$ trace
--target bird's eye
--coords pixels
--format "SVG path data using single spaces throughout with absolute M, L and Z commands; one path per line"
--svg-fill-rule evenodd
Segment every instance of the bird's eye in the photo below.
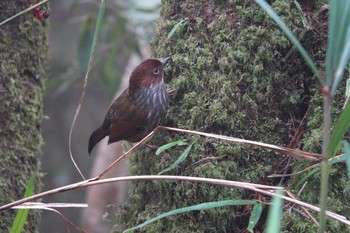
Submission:
M 159 73 L 159 68 L 155 68 L 153 71 L 154 76 L 155 75 L 158 75 Z

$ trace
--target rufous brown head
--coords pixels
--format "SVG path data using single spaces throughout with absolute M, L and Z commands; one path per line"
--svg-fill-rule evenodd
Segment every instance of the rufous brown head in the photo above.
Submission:
M 165 58 L 161 61 L 156 59 L 148 59 L 143 62 L 136 67 L 132 73 L 130 77 L 129 86 L 130 91 L 140 88 L 148 88 L 152 87 L 156 85 L 163 84 L 164 80 L 164 75 L 163 66 L 169 61 L 171 57 L 170 56 Z

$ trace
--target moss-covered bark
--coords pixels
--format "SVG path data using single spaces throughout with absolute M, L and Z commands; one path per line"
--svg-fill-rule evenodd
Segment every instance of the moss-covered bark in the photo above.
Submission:
M 166 71 L 168 86 L 175 89 L 175 93 L 170 97 L 170 107 L 165 125 L 238 137 L 284 146 L 293 146 L 312 152 L 321 152 L 322 114 L 322 96 L 320 92 L 321 86 L 303 60 L 296 51 L 287 56 L 293 46 L 271 19 L 252 0 L 211 1 L 179 0 L 163 2 L 157 33 L 153 42 L 153 52 L 156 57 L 163 57 L 172 53 L 173 58 Z M 193 148 L 185 162 L 167 174 L 206 177 L 269 184 L 276 184 L 279 180 L 266 179 L 266 175 L 273 173 L 282 173 L 283 166 L 275 168 L 275 164 L 282 159 L 281 155 L 248 146 L 176 133 L 163 132 L 152 141 L 160 145 L 180 139 L 187 139 L 193 144 Z M 245 190 L 193 183 L 156 181 L 157 182 L 133 182 L 130 187 L 130 198 L 119 221 L 126 227 L 134 226 L 160 214 L 175 209 L 205 202 L 232 199 L 262 199 L 252 193 Z M 158 221 L 144 228 L 141 232 L 240 232 L 248 227 L 249 211 L 245 212 L 243 206 L 192 212 Z M 130 158 L 130 174 L 157 174 L 176 160 L 184 148 L 178 148 L 154 157 L 154 152 L 146 149 Z M 309 30 L 303 38 L 302 42 L 320 68 L 324 66 L 327 32 L 327 14 L 321 16 L 314 22 L 315 30 Z M 335 170 L 331 176 L 330 209 L 346 216 L 350 216 L 349 201 L 349 194 L 344 195 L 344 190 L 349 190 L 345 174 L 340 174 L 339 170 Z M 271 2 L 274 8 L 296 35 L 300 34 L 304 28 L 301 17 L 303 13 L 299 12 L 292 0 L 277 0 Z M 282 224 L 284 232 L 313 232 L 317 226 L 294 211 L 285 211 Z M 308 184 L 299 199 L 318 205 L 320 173 L 307 178 Z M 306 16 L 310 19 L 319 9 L 319 1 L 300 1 Z M 299 191 L 302 174 L 285 181 L 284 185 L 295 194 Z M 183 19 L 189 19 L 183 32 L 178 32 L 168 41 L 166 37 L 176 23 Z M 290 170 L 297 171 L 311 164 L 302 160 L 292 158 Z M 329 221 L 330 232 L 350 232 L 348 228 L 334 221 Z M 256 229 L 262 229 L 264 222 L 263 216 Z M 300 139 L 292 139 L 297 132 L 302 132 Z M 304 124 L 300 124 L 304 117 Z
M 43 105 L 42 98 L 44 87 L 44 82 L 46 77 L 45 66 L 47 55 L 47 22 L 36 19 L 29 13 L 0 27 L 0 139 L 0 205 L 13 201 L 22 197 L 30 177 L 33 176 L 35 180 L 35 187 L 34 192 L 40 191 L 40 167 L 41 147 L 43 143 L 41 133 L 42 111 Z M 18 12 L 28 7 L 31 1 L 26 0 L 16 1 L 6 0 L 0 2 L 0 6 L 1 12 L 0 21 L 3 21 Z M 9 230 L 12 225 L 16 211 L 12 210 L 7 210 L 0 213 L 0 229 L 5 232 L 9 232 Z M 30 211 L 24 232 L 37 232 L 37 222 L 40 216 L 37 211 Z

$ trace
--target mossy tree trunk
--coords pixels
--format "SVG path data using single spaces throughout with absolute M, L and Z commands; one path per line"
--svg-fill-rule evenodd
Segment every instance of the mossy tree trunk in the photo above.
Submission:
M 47 56 L 47 24 L 46 20 L 39 20 L 33 17 L 31 13 L 21 16 L 0 27 L 0 139 L 0 204 L 4 204 L 18 199 L 22 197 L 25 191 L 26 185 L 32 175 L 35 181 L 34 192 L 39 192 L 41 183 L 40 178 L 40 169 L 41 147 L 43 143 L 41 132 L 41 128 L 43 109 L 43 102 L 42 100 L 46 75 L 45 67 Z M 27 8 L 34 1 L 24 0 L 16 1 L 8 0 L 0 1 L 1 16 L 0 14 L 0 22 Z M 8 232 L 13 222 L 16 212 L 13 210 L 7 210 L 0 213 L 0 227 L 4 232 Z M 36 232 L 39 218 L 39 212 L 31 210 L 28 217 L 24 232 Z
M 321 85 L 281 31 L 257 4 L 251 0 L 211 1 L 178 0 L 176 1 L 163 1 L 157 33 L 153 42 L 153 50 L 155 57 L 164 57 L 172 53 L 173 57 L 167 68 L 167 86 L 176 90 L 170 97 L 170 108 L 164 125 L 231 136 L 300 149 L 316 153 L 321 151 L 322 129 L 322 104 Z M 275 185 L 282 181 L 265 178 L 270 173 L 289 173 L 308 166 L 312 163 L 299 159 L 292 159 L 277 166 L 285 157 L 279 154 L 249 146 L 171 132 L 163 132 L 151 142 L 160 145 L 177 140 L 186 139 L 193 144 L 193 148 L 185 162 L 166 174 L 205 177 Z M 160 214 L 175 209 L 205 202 L 233 199 L 251 199 L 269 202 L 268 198 L 240 189 L 193 183 L 165 181 L 132 182 L 130 186 L 130 197 L 122 215 L 118 217 L 124 228 L 134 226 Z M 242 232 L 247 228 L 250 212 L 242 206 L 220 208 L 203 211 L 195 211 L 158 221 L 143 228 L 143 232 Z M 185 148 L 180 146 L 155 157 L 153 150 L 145 149 L 130 158 L 129 169 L 131 174 L 156 174 L 168 167 L 177 159 Z M 321 7 L 321 1 L 299 1 L 304 12 L 298 11 L 297 6 L 290 0 L 270 1 L 273 7 L 297 36 L 306 28 L 302 22 L 302 15 L 310 20 Z M 314 28 L 307 31 L 302 42 L 318 66 L 323 68 L 325 56 L 327 32 L 327 12 L 323 12 L 313 23 Z M 345 205 L 339 203 L 349 202 L 342 192 L 346 190 L 346 174 L 333 173 L 330 180 L 339 179 L 330 189 L 330 209 L 346 216 L 350 215 L 350 209 Z M 292 211 L 283 215 L 282 228 L 284 232 L 314 232 L 317 226 L 296 212 Z M 320 173 L 316 173 L 307 179 L 308 183 L 299 198 L 310 203 L 318 205 Z M 302 180 L 305 174 L 284 180 L 282 184 L 296 195 L 306 180 Z M 169 41 L 166 37 L 171 30 L 182 19 L 189 20 L 183 31 L 178 30 Z M 331 232 L 350 232 L 348 228 L 330 220 Z M 263 215 L 256 228 L 261 231 L 265 224 Z

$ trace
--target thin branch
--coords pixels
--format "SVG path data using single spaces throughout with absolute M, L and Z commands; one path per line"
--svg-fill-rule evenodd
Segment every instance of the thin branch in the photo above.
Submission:
M 274 196 L 278 195 L 270 191 L 271 190 L 283 189 L 283 188 L 272 186 L 258 184 L 217 179 L 205 178 L 198 177 L 178 176 L 164 176 L 150 175 L 148 176 L 132 176 L 120 177 L 97 180 L 86 180 L 65 186 L 54 189 L 25 198 L 16 201 L 2 206 L 0 206 L 0 211 L 2 211 L 17 205 L 40 198 L 57 193 L 70 190 L 96 185 L 108 183 L 124 181 L 147 180 L 165 180 L 182 181 L 202 183 L 206 183 L 216 185 L 220 185 L 241 188 L 268 195 L 269 196 Z M 320 212 L 320 208 L 316 206 L 285 196 L 279 196 L 285 200 L 315 211 Z M 326 215 L 338 221 L 350 226 L 350 221 L 345 217 L 329 211 L 326 211 Z
M 69 220 L 59 211 L 55 209 L 47 207 L 42 207 L 41 209 L 50 211 L 55 213 L 59 215 L 65 223 L 66 225 L 67 232 L 70 232 L 69 226 L 82 233 L 86 233 L 88 232 L 82 229 L 78 226 Z
M 288 177 L 303 173 L 304 172 L 309 171 L 316 168 L 321 166 L 322 164 L 322 162 L 321 162 L 310 166 L 302 170 L 288 174 L 272 174 L 266 177 L 271 178 L 284 177 Z M 344 156 L 344 154 L 340 154 L 327 160 L 327 162 L 332 164 L 331 162 L 334 160 L 336 160 L 343 156 Z
M 319 223 L 317 221 L 310 213 L 305 207 L 301 206 L 302 210 L 305 212 L 306 216 L 312 220 L 318 227 L 319 225 Z M 286 192 L 288 195 L 289 196 L 294 199 L 296 200 L 297 198 L 288 190 L 286 190 Z M 293 206 L 292 207 L 293 209 Z
M 181 132 L 185 133 L 198 135 L 208 137 L 220 139 L 234 142 L 243 143 L 268 149 L 285 154 L 295 157 L 303 158 L 307 160 L 316 160 L 322 157 L 321 156 L 321 155 L 313 153 L 302 151 L 295 149 L 288 148 L 265 143 L 247 140 L 238 138 L 220 135 L 215 134 L 183 129 L 175 128 L 160 126 L 159 128 L 172 131 Z
M 114 166 L 130 157 L 133 152 L 143 145 L 148 141 L 152 139 L 159 129 L 159 127 L 158 127 L 155 129 L 139 142 L 136 144 L 129 150 L 125 153 L 119 157 L 112 163 L 103 171 L 96 177 L 91 180 L 98 180 L 101 178 L 113 168 Z

